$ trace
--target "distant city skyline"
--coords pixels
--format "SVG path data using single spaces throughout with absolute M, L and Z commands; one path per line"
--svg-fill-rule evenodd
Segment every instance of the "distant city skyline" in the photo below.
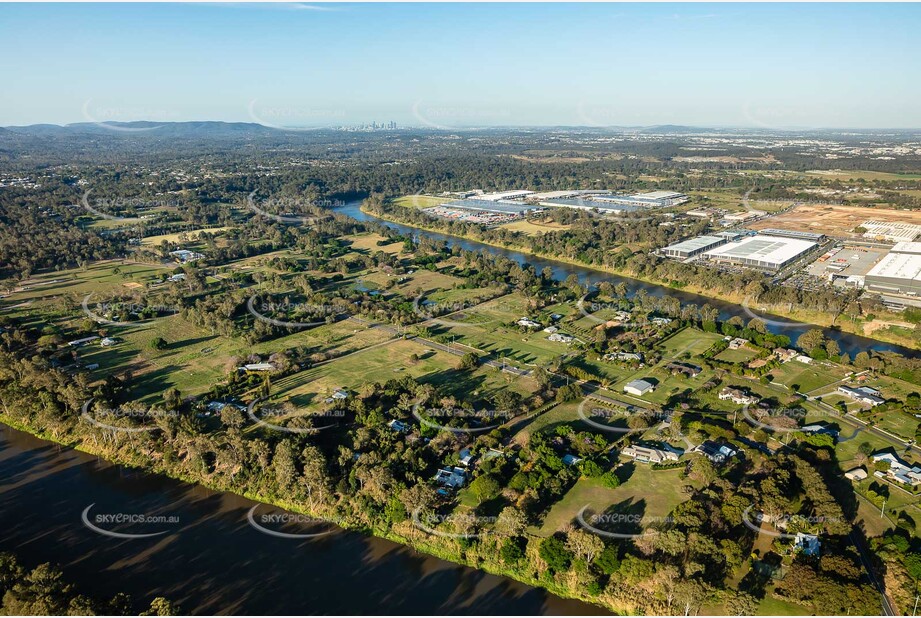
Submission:
M 0 126 L 46 123 L 215 120 L 294 128 L 385 124 L 450 129 L 497 126 L 627 126 L 676 125 L 773 129 L 921 128 L 921 84 L 915 77 L 921 62 L 921 6 L 914 4 L 259 4 L 0 4 Z

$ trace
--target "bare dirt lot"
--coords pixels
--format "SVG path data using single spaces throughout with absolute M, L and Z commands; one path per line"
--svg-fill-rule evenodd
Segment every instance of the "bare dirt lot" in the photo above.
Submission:
M 853 233 L 854 229 L 867 220 L 895 221 L 921 225 L 921 211 L 900 210 L 880 208 L 868 208 L 852 206 L 812 204 L 805 204 L 796 207 L 789 212 L 755 222 L 748 226 L 752 229 L 781 228 L 820 233 L 843 238 L 860 238 L 858 234 Z

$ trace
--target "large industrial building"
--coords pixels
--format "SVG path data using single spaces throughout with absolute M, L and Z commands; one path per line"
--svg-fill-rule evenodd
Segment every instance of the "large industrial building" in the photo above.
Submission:
M 899 242 L 892 248 L 890 252 L 871 269 L 865 276 L 865 287 L 872 291 L 883 293 L 916 296 L 921 296 L 921 242 Z
M 907 242 L 914 241 L 921 233 L 921 226 L 912 224 L 896 222 L 872 221 L 865 221 L 860 227 L 866 230 L 863 237 L 870 239 L 882 240 L 892 242 Z
M 793 230 L 773 228 L 761 229 L 760 233 L 764 235 L 791 238 L 810 241 L 818 243 L 823 241 L 825 238 L 825 234 Z
M 729 263 L 771 271 L 776 271 L 793 262 L 801 256 L 818 245 L 814 242 L 797 239 L 762 235 L 746 237 L 738 241 L 728 243 L 707 251 L 702 255 L 711 260 L 717 262 Z
M 611 214 L 619 214 L 625 212 L 637 211 L 640 207 L 604 202 L 599 200 L 588 198 L 575 197 L 571 198 L 551 199 L 538 202 L 543 206 L 571 208 L 585 210 L 596 210 L 602 213 Z
M 623 205 L 646 207 L 665 207 L 676 206 L 684 203 L 689 200 L 688 196 L 681 193 L 668 191 L 655 191 L 651 192 L 629 195 L 600 195 L 593 198 L 594 200 Z
M 500 201 L 524 198 L 532 194 L 534 192 L 527 190 L 514 190 L 510 191 L 493 193 L 486 193 L 475 196 L 477 200 L 492 201 Z
M 475 211 L 491 212 L 501 214 L 510 214 L 519 215 L 542 209 L 537 205 L 521 203 L 522 202 L 512 203 L 478 199 L 471 199 L 455 200 L 440 205 L 447 208 Z
M 706 251 L 720 246 L 726 243 L 728 239 L 724 237 L 716 236 L 706 235 L 690 239 L 665 247 L 661 250 L 662 254 L 672 258 L 683 259 L 687 259 L 698 255 Z

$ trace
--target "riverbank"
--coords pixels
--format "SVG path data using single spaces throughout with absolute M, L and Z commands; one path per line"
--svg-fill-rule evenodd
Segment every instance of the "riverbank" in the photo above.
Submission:
M 667 288 L 745 307 L 747 298 L 743 292 L 727 294 L 691 283 L 677 287 L 673 282 L 655 278 L 642 276 L 632 272 L 603 265 L 590 264 L 563 256 L 546 254 L 534 251 L 528 246 L 495 243 L 469 234 L 461 235 L 450 233 L 433 226 L 426 226 L 401 220 L 390 213 L 379 213 L 368 210 L 362 202 L 361 212 L 384 221 L 415 228 L 433 233 L 457 238 L 490 246 L 498 249 L 518 252 L 538 258 L 597 271 L 599 275 L 608 274 L 648 284 Z M 840 331 L 886 343 L 917 350 L 921 348 L 913 338 L 889 332 L 880 326 L 880 321 L 896 326 L 903 321 L 893 315 L 887 320 L 881 320 L 878 316 L 872 321 L 865 323 L 855 323 L 849 320 L 836 322 L 825 312 L 793 309 L 779 305 L 758 305 L 758 311 L 769 311 L 772 315 L 809 326 Z M 752 310 L 752 317 L 758 316 Z
M 227 487 L 213 479 L 185 474 L 157 465 L 143 465 L 125 456 L 116 448 L 85 439 L 73 438 L 71 433 L 56 436 L 42 428 L 25 423 L 5 412 L 0 412 L 0 422 L 14 429 L 48 442 L 63 446 L 74 451 L 102 459 L 106 462 L 145 473 L 157 475 L 223 494 L 233 496 L 283 509 L 290 512 L 332 522 L 343 530 L 396 543 L 423 555 L 471 568 L 490 575 L 511 580 L 552 594 L 560 598 L 590 604 L 591 608 L 582 607 L 577 613 L 597 613 L 590 608 L 617 613 L 617 609 L 597 598 L 580 595 L 554 581 L 532 577 L 480 560 L 469 560 L 448 545 L 458 546 L 454 538 L 441 543 L 437 541 L 442 537 L 431 537 L 408 521 L 391 529 L 363 526 L 340 520 L 328 511 L 315 511 L 300 503 L 256 492 Z

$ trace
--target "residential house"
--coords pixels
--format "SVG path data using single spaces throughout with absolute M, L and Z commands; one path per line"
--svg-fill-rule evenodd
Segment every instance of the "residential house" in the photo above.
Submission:
M 710 461 L 716 464 L 721 464 L 741 452 L 734 447 L 726 443 L 719 443 L 708 440 L 695 447 L 694 451 L 702 453 L 710 459 Z
M 251 364 L 247 364 L 239 368 L 241 371 L 252 372 L 259 372 L 274 371 L 275 367 L 270 363 L 253 363 Z
M 465 467 L 469 467 L 472 462 L 474 458 L 470 448 L 463 448 L 459 453 L 459 463 Z
M 463 468 L 457 467 L 448 467 L 438 470 L 434 478 L 435 482 L 447 488 L 456 489 L 462 488 L 467 479 L 467 473 Z
M 106 337 L 100 341 L 100 345 L 103 347 L 109 347 L 115 345 L 117 342 L 114 338 Z
M 567 344 L 572 342 L 575 339 L 571 336 L 566 334 L 560 333 L 553 333 L 548 338 L 549 341 L 565 343 Z
M 205 257 L 203 254 L 184 249 L 179 249 L 181 250 L 172 251 L 168 254 L 179 262 L 185 264 Z
M 563 456 L 562 461 L 565 465 L 570 466 L 574 465 L 582 461 L 582 458 L 577 457 L 576 455 L 571 454 L 567 454 Z
M 695 377 L 701 373 L 702 369 L 701 367 L 688 363 L 675 361 L 669 363 L 664 367 L 674 375 L 676 375 L 680 373 L 685 375 L 690 378 Z
M 540 328 L 542 324 L 526 317 L 521 317 L 516 323 L 517 325 L 529 328 Z
M 671 323 L 673 319 L 661 317 L 655 317 L 650 320 L 650 324 L 657 326 L 665 326 Z
M 750 405 L 758 402 L 759 398 L 744 391 L 744 390 L 731 387 L 724 387 L 717 396 L 721 400 L 730 400 L 734 403 L 740 405 Z
M 674 451 L 647 447 L 636 445 L 630 445 L 621 450 L 621 454 L 630 457 L 636 461 L 656 464 L 668 461 L 678 461 L 679 457 Z
M 889 463 L 889 468 L 885 471 L 875 471 L 874 476 L 909 485 L 914 486 L 921 484 L 921 467 L 914 465 L 910 465 L 890 451 L 883 451 L 871 454 L 871 459 L 875 462 L 879 462 L 884 461 Z
M 79 347 L 91 342 L 99 338 L 97 335 L 88 337 L 68 342 L 68 345 L 74 347 Z
M 793 546 L 795 550 L 799 551 L 806 556 L 819 556 L 821 544 L 816 535 L 806 534 L 799 531 L 796 535 Z
M 551 334 L 555 333 L 559 331 L 559 328 L 556 326 L 549 326 L 545 328 L 544 327 L 543 332 L 545 332 Z
M 837 440 L 839 434 L 838 430 L 823 424 L 810 424 L 802 427 L 800 430 L 807 434 L 823 434 L 828 435 Z
M 840 384 L 837 388 L 837 393 L 847 397 L 854 401 L 874 407 L 885 402 L 885 400 L 879 396 L 881 392 L 870 387 L 863 386 L 856 388 Z
M 402 433 L 408 433 L 411 428 L 408 424 L 396 419 L 392 419 L 394 420 L 389 421 L 387 425 L 392 430 Z

